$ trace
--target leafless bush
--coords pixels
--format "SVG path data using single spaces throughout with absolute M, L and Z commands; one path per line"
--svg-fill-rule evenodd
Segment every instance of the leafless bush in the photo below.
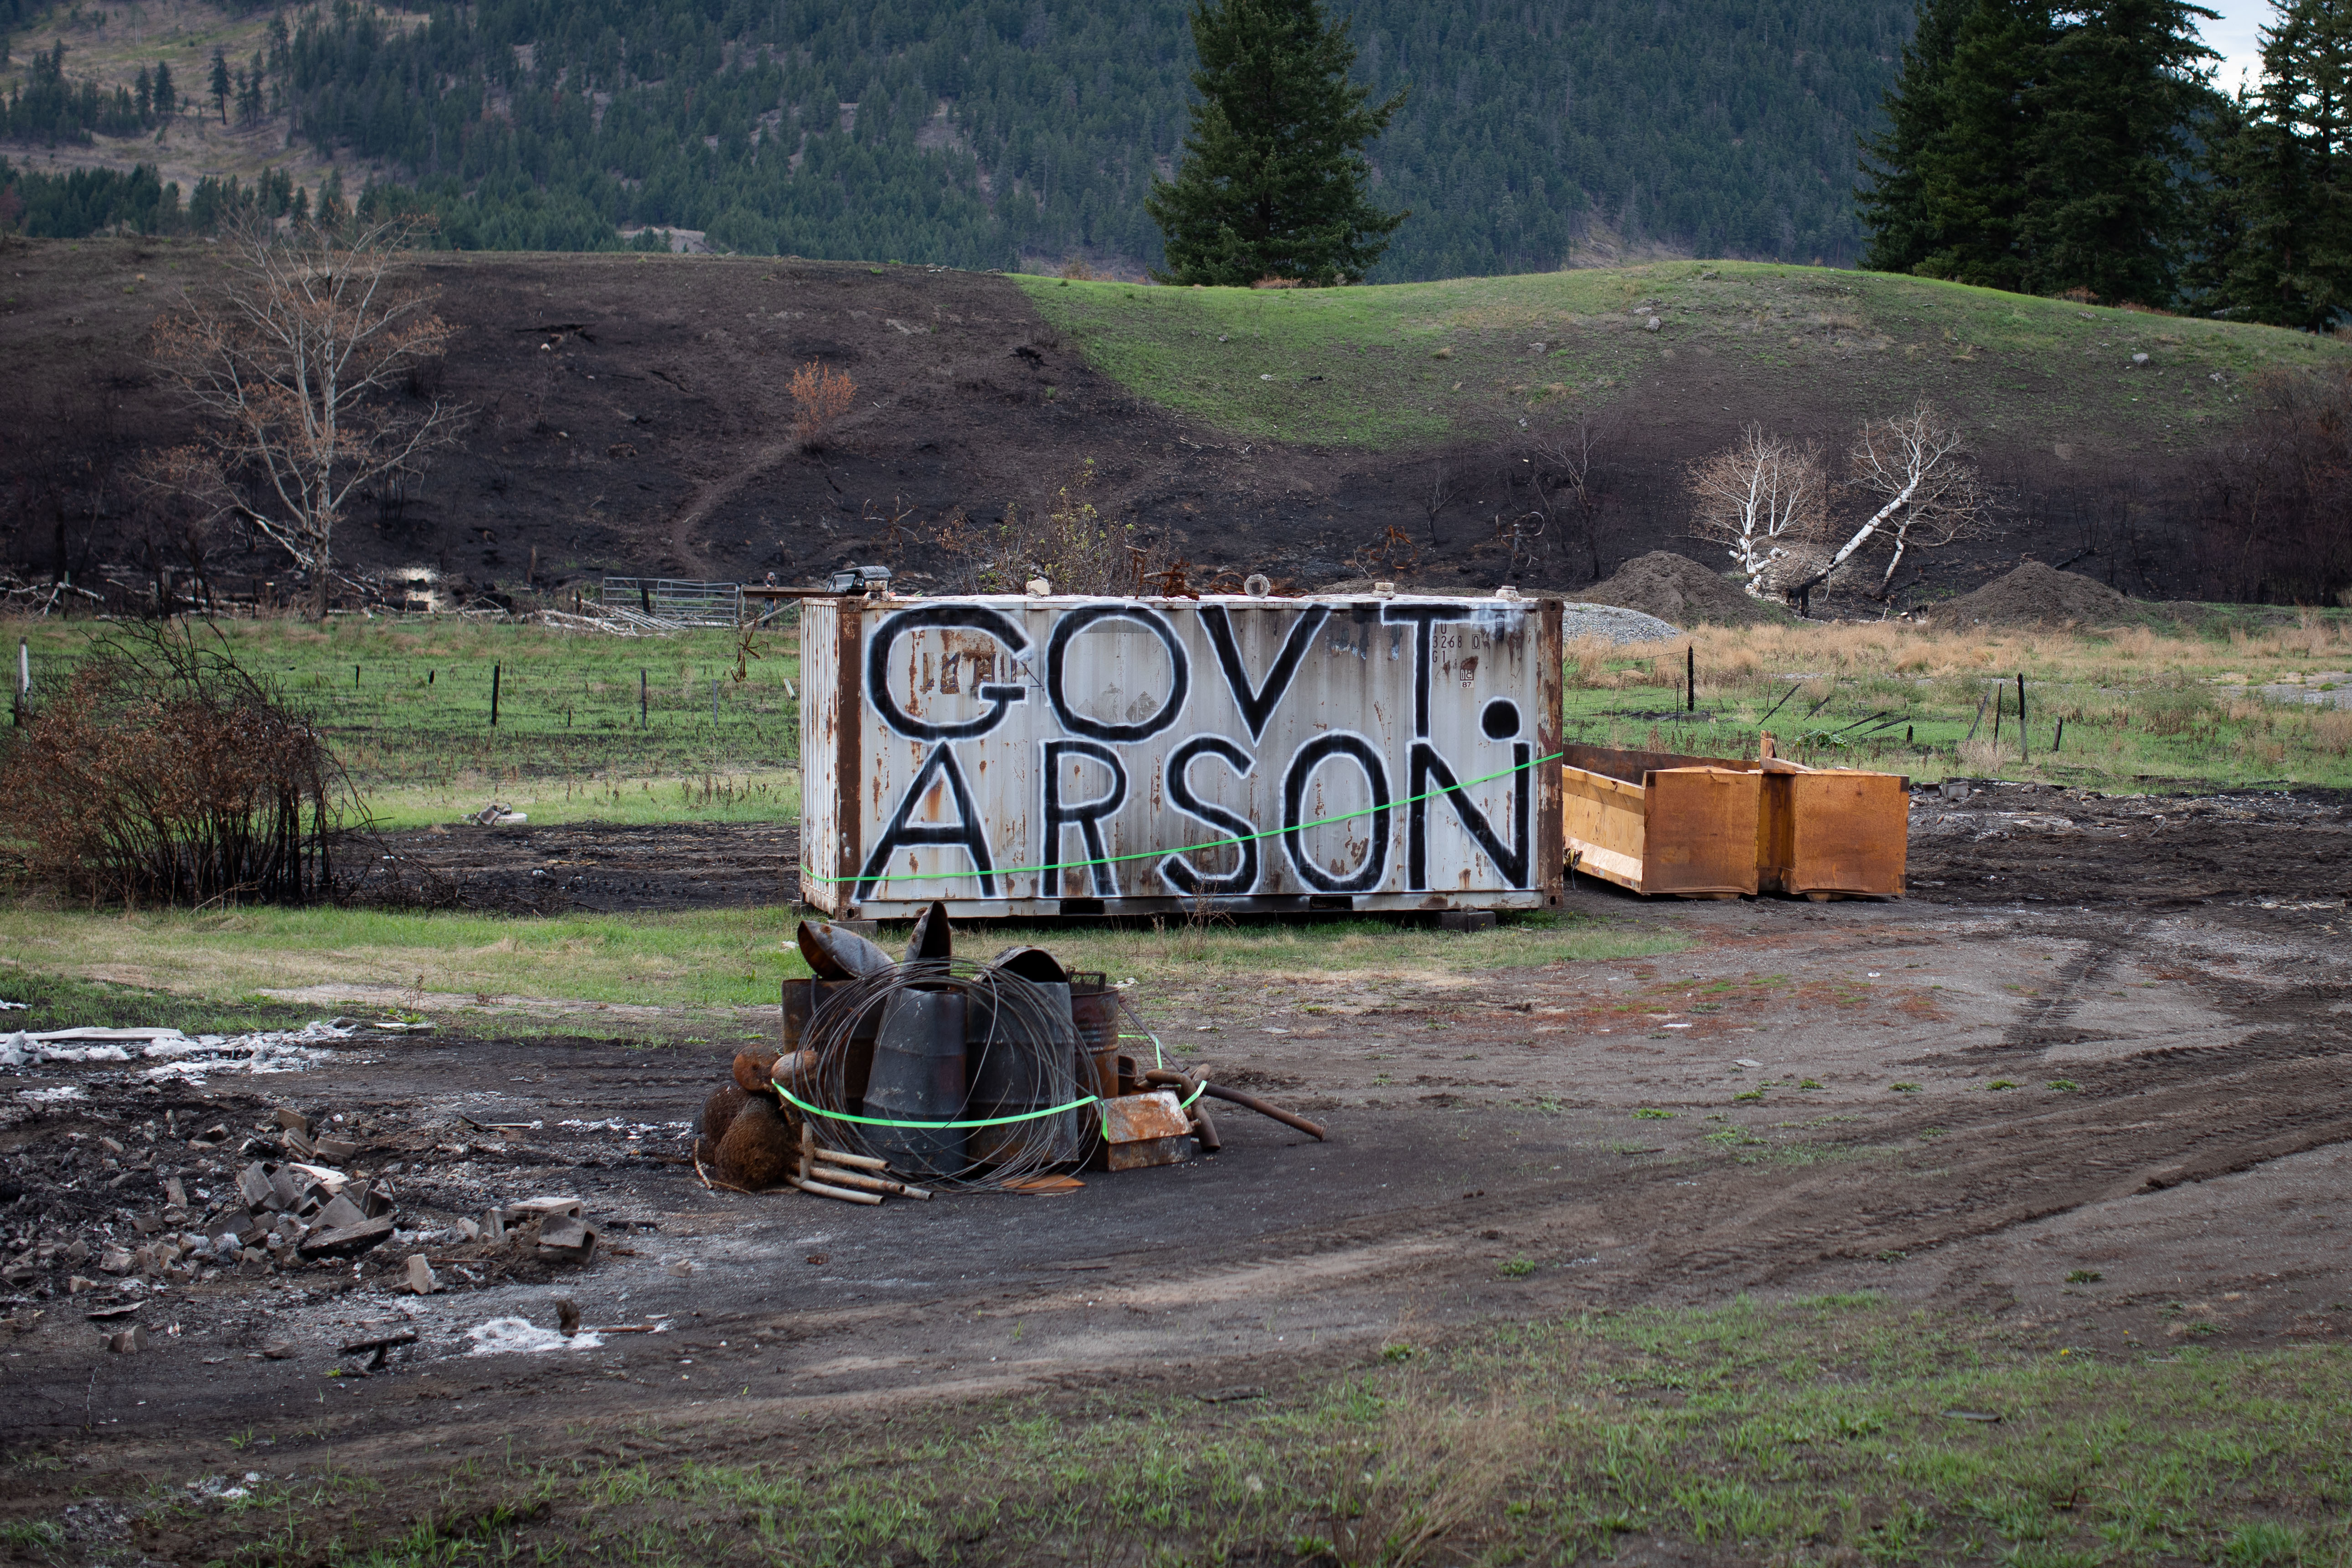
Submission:
M 1694 503 L 1693 526 L 1701 536 L 1722 545 L 1742 574 L 1748 594 L 1761 598 L 1771 586 L 1775 567 L 1818 543 L 1826 531 L 1827 479 L 1817 447 L 1769 433 L 1758 423 L 1744 426 L 1738 444 L 1693 465 L 1687 481 Z
M 1048 486 L 1042 500 L 1028 507 L 1008 506 L 1002 522 L 992 528 L 971 522 L 958 510 L 933 530 L 933 542 L 943 558 L 944 576 L 953 586 L 978 593 L 1020 593 L 1032 578 L 1044 578 L 1056 593 L 1111 596 L 1139 595 L 1181 575 L 1183 564 L 1170 558 L 1165 539 L 1148 539 L 1133 523 L 1108 521 L 1091 497 L 1099 477 L 1094 459 L 1087 459 L 1076 473 Z
M 243 900 L 304 902 L 328 892 L 332 879 L 328 845 L 350 794 L 347 780 L 309 717 L 240 668 L 209 624 L 166 623 L 126 630 L 99 646 L 56 697 L 43 703 L 0 761 L 0 833 L 24 846 L 26 871 L 36 881 L 95 903 L 203 906 Z

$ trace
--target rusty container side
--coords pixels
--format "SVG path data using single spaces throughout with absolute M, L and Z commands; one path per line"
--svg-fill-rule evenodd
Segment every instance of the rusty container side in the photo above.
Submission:
M 1717 767 L 1686 767 L 1649 772 L 1644 778 L 1644 841 L 1639 889 L 1643 894 L 1717 898 L 1759 891 L 1759 867 L 1756 853 L 1762 774 Z
M 1559 749 L 1560 607 L 1555 601 L 1423 596 L 1172 600 L 988 596 L 811 601 L 805 631 L 803 897 L 836 918 L 897 919 L 942 899 L 958 919 L 1183 912 L 1197 908 L 1269 913 L 1371 909 L 1542 908 L 1559 902 L 1563 854 L 1557 776 L 1538 762 Z
M 1900 775 L 1845 770 L 1826 770 L 1787 775 L 1789 856 L 1780 877 L 1782 891 L 1811 896 L 1902 897 L 1907 852 L 1908 789 Z
M 1673 769 L 1706 768 L 1754 773 L 1761 765 L 1754 759 L 1721 758 L 1606 747 L 1578 742 L 1549 748 L 1559 752 L 1566 765 L 1591 773 L 1600 773 L 1630 784 L 1640 784 L 1646 773 Z
M 843 680 L 855 679 L 855 658 L 845 668 L 840 650 L 844 627 L 854 629 L 857 619 L 837 598 L 812 598 L 803 602 L 801 625 L 800 748 L 803 786 L 800 899 L 803 903 L 838 918 L 847 901 L 848 885 L 832 879 L 847 875 L 856 818 L 845 816 L 836 781 L 855 774 L 848 763 L 856 753 L 857 708 L 854 700 L 845 705 Z
M 1576 870 L 1641 892 L 1646 820 L 1646 798 L 1643 785 L 1577 767 L 1563 766 L 1560 771 L 1561 817 L 1565 857 L 1573 856 Z

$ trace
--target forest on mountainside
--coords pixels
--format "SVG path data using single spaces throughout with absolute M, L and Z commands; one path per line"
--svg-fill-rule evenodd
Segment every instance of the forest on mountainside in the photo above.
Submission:
M 1186 127 L 1192 52 L 1182 3 L 1155 0 L 1109 9 L 1070 0 L 888 0 L 845 8 L 808 0 L 485 1 L 430 7 L 421 24 L 341 0 L 332 6 L 272 11 L 261 50 L 226 62 L 235 88 L 222 99 L 183 69 L 176 112 L 269 117 L 295 141 L 396 173 L 365 209 L 430 208 L 446 243 L 464 248 L 615 249 L 621 227 L 698 228 L 722 249 L 996 268 L 1073 259 L 1121 268 L 1159 263 L 1160 240 L 1142 205 L 1154 173 L 1171 170 Z M 1789 0 L 1602 0 L 1580 9 L 1495 0 L 1364 0 L 1351 10 L 1360 79 L 1380 95 L 1408 88 L 1406 104 L 1371 152 L 1379 202 L 1412 210 L 1372 281 L 1547 270 L 1599 241 L 1708 255 L 1851 265 L 1864 239 L 1853 205 L 1855 136 L 1873 128 L 1913 22 L 1908 0 L 1802 5 Z M 45 87 L 21 50 L 13 90 L 0 100 L 0 134 L 24 143 L 79 140 L 168 122 L 121 81 L 85 92 L 69 49 Z M 34 24 L 32 0 L 0 0 L 0 26 Z M 58 199 L 23 205 L 86 214 L 90 203 Z

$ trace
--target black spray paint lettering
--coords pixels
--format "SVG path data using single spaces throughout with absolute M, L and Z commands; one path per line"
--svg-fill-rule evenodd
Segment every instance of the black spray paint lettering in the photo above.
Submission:
M 1236 706 L 1254 742 L 1261 739 L 1267 722 L 1297 676 L 1300 664 L 1330 612 L 1327 606 L 1314 605 L 1294 620 L 1262 687 L 1253 687 L 1232 626 L 1229 612 L 1224 605 L 1206 605 L 1199 611 L 1200 617 Z
M 1072 733 L 1105 742 L 1132 743 L 1150 739 L 1173 726 L 1186 707 L 1190 686 L 1189 658 L 1180 638 L 1163 616 L 1143 605 L 1108 603 L 1071 611 L 1059 617 L 1048 637 L 1046 683 L 1048 700 L 1063 728 Z M 1078 712 L 1069 703 L 1065 685 L 1066 662 L 1072 642 L 1088 627 L 1105 620 L 1126 620 L 1144 626 L 1160 640 L 1171 664 L 1171 689 L 1159 709 L 1148 718 L 1136 722 L 1116 722 Z
M 1108 746 L 1086 740 L 1058 740 L 1043 742 L 1041 764 L 1043 845 L 1040 897 L 1060 897 L 1062 889 L 1062 847 L 1066 827 L 1076 826 L 1080 830 L 1086 858 L 1091 862 L 1093 894 L 1099 898 L 1119 896 L 1117 867 L 1104 863 L 1109 854 L 1100 825 L 1126 804 L 1129 778 L 1119 756 Z M 1063 797 L 1065 759 L 1082 758 L 1100 764 L 1109 774 L 1108 788 L 1090 800 L 1068 801 Z
M 1320 892 L 1353 893 L 1375 890 L 1385 875 L 1390 837 L 1390 784 L 1385 763 L 1377 747 L 1363 736 L 1344 731 L 1325 733 L 1298 749 L 1285 775 L 1283 839 L 1293 868 L 1301 881 Z M 1301 836 L 1306 795 L 1316 772 L 1325 762 L 1341 758 L 1351 760 L 1361 769 L 1370 790 L 1371 830 L 1363 858 L 1354 873 L 1339 877 L 1318 865 L 1307 852 Z
M 930 748 L 857 879 L 855 895 L 866 897 L 885 874 L 891 858 L 898 849 L 910 846 L 961 847 L 970 855 L 982 898 L 995 897 L 995 879 L 986 830 L 951 744 L 940 743 Z M 955 823 L 912 823 L 910 817 L 935 784 L 944 784 L 957 815 Z
M 1260 868 L 1260 851 L 1255 824 L 1236 813 L 1200 798 L 1189 776 L 1193 762 L 1209 755 L 1227 763 L 1238 779 L 1249 776 L 1255 760 L 1236 743 L 1222 736 L 1199 735 L 1183 742 L 1171 754 L 1165 766 L 1169 804 L 1187 816 L 1235 837 L 1240 858 L 1236 868 L 1226 873 L 1206 873 L 1176 855 L 1167 856 L 1157 868 L 1160 876 L 1169 886 L 1184 894 L 1235 896 L 1255 892 Z
M 1009 704 L 1025 700 L 1025 689 L 1018 684 L 985 683 L 975 686 L 972 696 L 990 704 L 988 710 L 970 720 L 950 723 L 935 723 L 915 719 L 899 708 L 888 686 L 893 647 L 900 637 L 930 627 L 972 630 L 993 637 L 1017 657 L 1028 649 L 1030 641 L 1013 619 L 986 606 L 969 605 L 936 605 L 898 612 L 884 618 L 875 630 L 867 646 L 866 675 L 866 695 L 886 723 L 897 733 L 914 740 L 943 742 L 978 738 L 1003 724 Z

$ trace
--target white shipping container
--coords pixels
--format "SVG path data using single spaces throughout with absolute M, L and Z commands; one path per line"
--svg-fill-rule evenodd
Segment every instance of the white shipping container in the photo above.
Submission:
M 1564 856 L 1557 762 L 1561 747 L 1560 605 L 1550 600 L 1369 595 L 1318 598 L 818 598 L 805 602 L 803 623 L 803 900 L 841 918 L 902 918 L 940 899 L 961 918 L 1095 913 L 1543 908 L 1559 903 Z

